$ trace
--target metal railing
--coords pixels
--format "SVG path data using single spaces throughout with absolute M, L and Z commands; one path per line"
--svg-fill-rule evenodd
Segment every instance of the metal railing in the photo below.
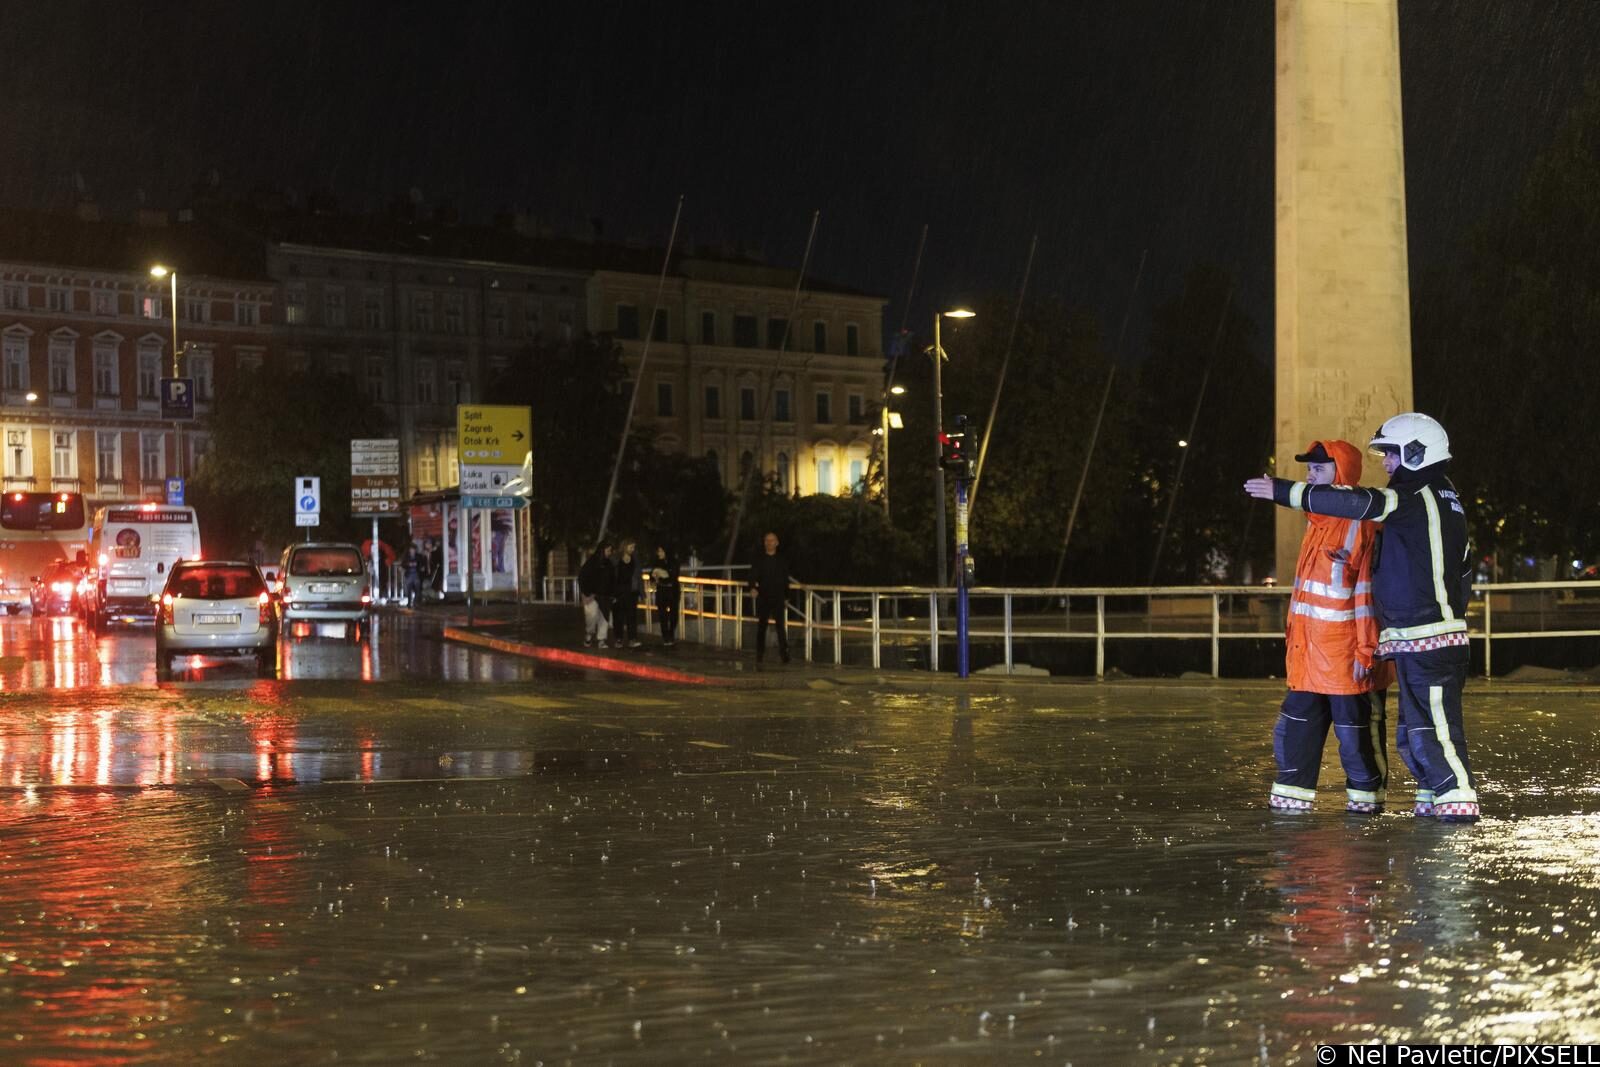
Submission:
M 1196 587 L 976 588 L 969 591 L 972 604 L 970 639 L 974 649 L 986 649 L 994 669 L 1012 673 L 1020 666 L 1019 651 L 1059 658 L 1062 647 L 1079 650 L 1083 668 L 1051 672 L 1105 678 L 1110 648 L 1137 642 L 1176 642 L 1197 645 L 1210 677 L 1221 678 L 1225 651 L 1232 642 L 1274 642 L 1258 649 L 1267 666 L 1257 676 L 1281 673 L 1283 626 L 1289 590 L 1283 587 L 1201 586 Z M 954 590 L 912 586 L 894 587 L 795 585 L 786 608 L 806 662 L 883 668 L 886 664 L 937 671 L 954 656 Z M 1600 582 L 1536 582 L 1476 584 L 1468 615 L 1470 641 L 1481 647 L 1484 677 L 1492 677 L 1495 641 L 1600 637 Z M 679 639 L 740 651 L 753 643 L 754 598 L 744 581 L 686 576 L 680 583 Z M 543 594 L 546 601 L 573 603 L 579 601 L 575 577 L 544 578 Z M 656 616 L 652 586 L 641 603 L 647 624 Z

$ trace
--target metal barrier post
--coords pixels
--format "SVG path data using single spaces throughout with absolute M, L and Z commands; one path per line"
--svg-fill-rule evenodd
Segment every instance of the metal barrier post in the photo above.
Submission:
M 1105 594 L 1099 594 L 1096 599 L 1096 677 L 1103 680 L 1105 671 Z
M 1211 639 L 1211 652 L 1212 676 L 1215 680 L 1220 677 L 1220 627 L 1219 594 L 1213 593 L 1211 597 L 1211 622 L 1212 626 Z
M 1012 640 L 1013 622 L 1013 606 L 1012 595 L 1008 590 L 1003 596 L 1004 657 L 1004 665 L 1007 674 L 1013 673 L 1014 657 Z
M 743 650 L 743 624 L 744 586 L 740 585 L 734 590 L 735 608 L 734 639 L 734 649 Z
M 714 615 L 715 621 L 715 643 L 718 648 L 724 647 L 723 636 L 723 620 L 724 612 L 723 595 L 724 591 L 722 586 L 714 586 L 713 589 L 716 595 L 716 599 Z
M 805 659 L 807 663 L 813 662 L 813 641 L 814 637 L 813 624 L 813 592 L 809 589 L 804 590 L 803 611 L 804 643 Z
M 1492 599 L 1493 593 L 1491 589 L 1485 593 L 1484 608 L 1484 645 L 1485 679 L 1492 679 Z
M 833 594 L 834 655 L 834 663 L 836 667 L 842 665 L 842 636 L 841 593 L 836 589 Z
M 938 599 L 938 594 L 936 590 L 929 595 L 930 621 L 930 654 L 929 658 L 930 670 L 937 673 L 939 669 Z
M 871 595 L 871 634 L 872 640 L 871 659 L 872 667 L 876 670 L 881 669 L 881 640 L 880 597 L 878 592 L 874 590 Z

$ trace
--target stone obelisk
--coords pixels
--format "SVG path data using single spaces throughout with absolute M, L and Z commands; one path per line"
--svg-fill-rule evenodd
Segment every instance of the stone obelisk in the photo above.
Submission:
M 1276 364 L 1275 465 L 1279 476 L 1301 478 L 1304 469 L 1292 459 L 1311 439 L 1342 437 L 1363 449 L 1384 418 L 1412 408 L 1412 372 L 1397 0 L 1276 0 Z M 1291 581 L 1305 520 L 1295 512 L 1277 508 L 1276 576 L 1282 584 Z M 1383 484 L 1385 477 L 1376 459 L 1368 456 L 1365 484 Z

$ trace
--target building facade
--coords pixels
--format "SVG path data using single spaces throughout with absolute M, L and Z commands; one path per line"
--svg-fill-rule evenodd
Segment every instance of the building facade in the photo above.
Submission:
M 592 333 L 617 339 L 637 398 L 634 424 L 651 426 L 660 449 L 713 458 L 725 484 L 735 487 L 748 467 L 788 493 L 848 494 L 865 486 L 882 377 L 882 298 L 810 283 L 795 303 L 795 271 L 744 260 L 690 255 L 673 260 L 656 320 L 648 324 L 659 282 L 659 253 L 599 242 L 548 239 L 508 225 L 477 227 L 391 216 L 357 217 L 291 212 L 167 216 L 153 211 L 116 223 L 83 209 L 77 217 L 9 214 L 0 218 L 0 411 L 4 487 L 84 491 L 93 503 L 162 497 L 167 477 L 191 475 L 203 461 L 208 443 L 199 423 L 231 376 L 253 368 L 317 369 L 349 375 L 387 414 L 401 443 L 405 497 L 456 485 L 455 405 L 496 402 L 492 386 L 507 375 L 538 376 L 536 345 Z M 173 375 L 175 313 L 180 374 L 196 379 L 197 423 L 181 427 L 161 420 L 158 380 Z M 178 308 L 172 308 L 170 279 L 149 274 L 156 263 L 178 271 Z
M 882 298 L 824 286 L 805 286 L 796 305 L 794 271 L 760 265 L 690 257 L 681 260 L 667 277 L 659 309 L 656 305 L 659 278 L 642 272 L 598 269 L 589 281 L 590 331 L 617 337 L 638 396 L 634 421 L 654 427 L 659 448 L 713 457 L 726 485 L 738 486 L 748 466 L 786 493 L 848 494 L 866 488 L 874 424 L 883 385 Z M 647 360 L 645 330 L 651 335 Z
M 204 459 L 208 440 L 195 423 L 182 426 L 161 419 L 158 381 L 173 374 L 174 313 L 177 317 L 180 375 L 195 378 L 197 420 L 207 413 L 217 392 L 238 368 L 263 365 L 271 349 L 269 323 L 275 312 L 275 285 L 233 259 L 201 246 L 163 216 L 149 213 L 133 224 L 104 222 L 90 209 L 73 218 L 8 215 L 0 229 L 0 435 L 5 490 L 80 491 L 94 504 L 125 500 L 164 499 L 166 478 L 190 474 Z M 149 268 L 159 263 L 178 271 L 178 307 L 173 309 L 171 277 L 153 278 Z
M 529 358 L 532 343 L 548 338 L 570 339 L 584 320 L 585 274 L 518 263 L 283 241 L 269 245 L 266 267 L 281 288 L 280 344 L 288 366 L 314 365 L 351 376 L 388 415 L 402 446 L 404 496 L 452 487 L 458 483 L 454 407 L 460 403 L 494 403 L 490 387 L 506 373 L 537 373 Z

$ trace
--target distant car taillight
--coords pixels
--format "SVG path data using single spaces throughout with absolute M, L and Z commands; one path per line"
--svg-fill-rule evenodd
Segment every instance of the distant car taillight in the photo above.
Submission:
M 157 625 L 165 625 L 173 623 L 173 613 L 174 597 L 170 593 L 162 595 L 159 602 Z
M 370 586 L 362 589 L 360 601 L 363 605 L 371 604 Z
M 273 615 L 271 605 L 271 598 L 267 592 L 262 592 L 258 598 L 258 618 L 260 623 L 264 625 L 271 623 Z

